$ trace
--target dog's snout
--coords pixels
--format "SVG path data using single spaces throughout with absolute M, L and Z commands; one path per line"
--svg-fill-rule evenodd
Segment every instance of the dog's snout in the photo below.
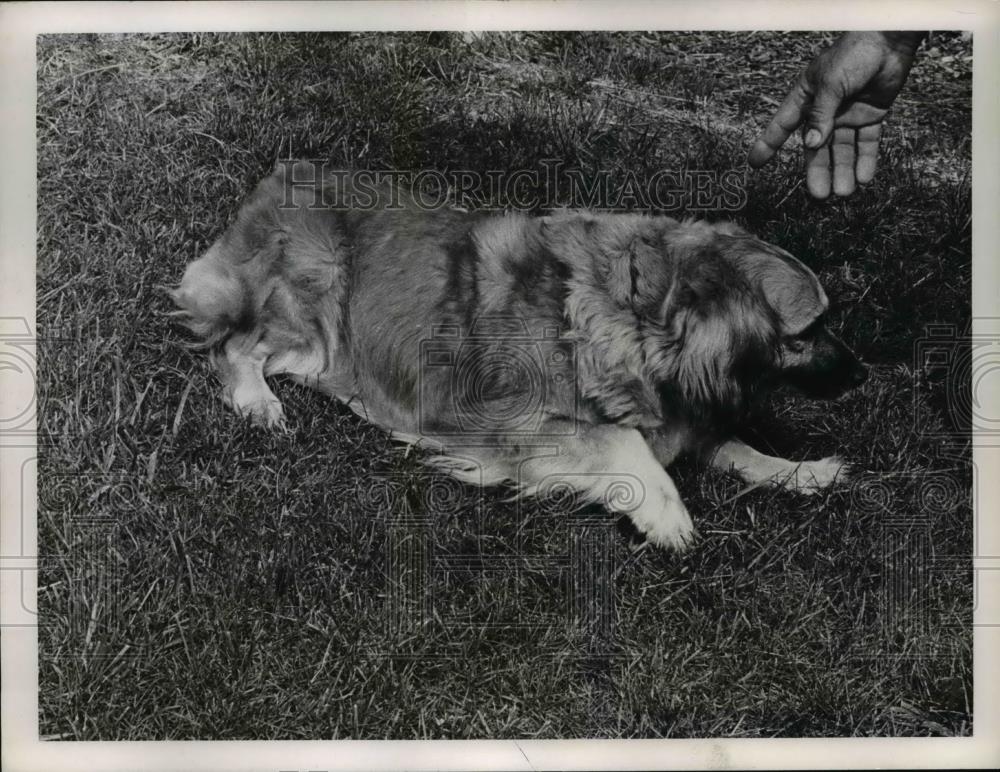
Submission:
M 863 384 L 868 379 L 868 369 L 844 343 L 826 329 L 820 329 L 814 337 L 808 357 L 803 361 L 783 370 L 783 377 L 785 381 L 798 388 L 808 396 L 831 399 L 837 398 L 846 392 Z

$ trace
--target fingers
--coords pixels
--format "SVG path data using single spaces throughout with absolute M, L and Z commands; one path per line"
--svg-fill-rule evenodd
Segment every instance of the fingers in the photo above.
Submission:
M 804 140 L 806 147 L 810 149 L 816 149 L 828 142 L 833 131 L 835 117 L 842 100 L 839 92 L 830 86 L 824 85 L 818 89 L 810 110 Z
M 817 150 L 805 149 L 805 158 L 807 189 L 812 196 L 818 199 L 826 199 L 831 193 L 831 167 L 832 171 L 832 192 L 838 196 L 850 196 L 855 192 L 857 184 L 867 184 L 873 179 L 876 169 L 879 138 L 881 133 L 881 125 L 877 124 L 856 130 L 848 127 L 842 127 L 835 130 L 831 141 Z
M 866 184 L 872 181 L 876 171 L 879 141 L 881 132 L 881 124 L 876 124 L 869 126 L 865 126 L 857 131 L 857 148 L 856 179 L 859 184 Z
M 851 128 L 839 128 L 835 130 L 831 150 L 833 165 L 833 191 L 838 196 L 849 196 L 855 191 L 855 139 L 856 131 Z
M 832 133 L 837 110 L 842 102 L 842 97 L 838 90 L 829 86 L 824 86 L 817 89 L 808 86 L 804 75 L 795 84 L 764 131 L 757 139 L 747 159 L 751 167 L 758 168 L 770 160 L 793 132 L 808 118 L 807 130 L 804 135 L 804 143 L 807 150 L 817 150 L 826 145 Z
M 807 188 L 811 196 L 818 199 L 825 199 L 829 196 L 831 188 L 830 169 L 830 145 L 826 144 L 816 150 L 805 148 L 805 159 Z
M 839 196 L 850 196 L 858 184 L 865 184 L 874 179 L 881 126 L 878 122 L 857 129 L 849 126 L 834 129 L 837 112 L 843 101 L 843 88 L 826 78 L 821 78 L 807 71 L 800 77 L 750 151 L 748 162 L 751 167 L 758 168 L 769 161 L 786 141 L 792 132 L 805 123 L 803 130 L 807 189 L 814 198 L 825 199 L 832 192 Z M 879 120 L 882 115 L 870 115 L 867 120 Z
M 752 168 L 758 168 L 770 160 L 788 138 L 802 123 L 810 99 L 800 79 L 793 87 L 768 125 L 756 141 L 748 157 L 748 162 Z

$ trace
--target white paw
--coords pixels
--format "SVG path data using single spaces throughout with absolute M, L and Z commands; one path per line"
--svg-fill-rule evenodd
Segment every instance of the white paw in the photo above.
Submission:
M 683 503 L 675 499 L 668 499 L 663 508 L 656 512 L 636 511 L 631 516 L 636 526 L 645 536 L 648 542 L 660 547 L 682 553 L 691 547 L 697 535 L 692 521 Z M 641 509 L 648 510 L 648 506 Z
M 266 428 L 282 430 L 286 428 L 285 417 L 282 404 L 277 400 L 263 400 L 233 407 L 240 416 L 249 417 L 254 425 Z
M 848 481 L 850 471 L 848 465 L 835 455 L 820 460 L 803 462 L 797 465 L 785 481 L 778 482 L 788 488 L 807 495 L 812 495 L 836 483 L 843 483 Z
M 260 384 L 252 383 L 238 383 L 234 386 L 227 386 L 222 391 L 223 402 L 239 415 L 250 419 L 253 424 L 257 426 L 282 430 L 286 428 L 284 412 L 282 404 L 262 381 Z

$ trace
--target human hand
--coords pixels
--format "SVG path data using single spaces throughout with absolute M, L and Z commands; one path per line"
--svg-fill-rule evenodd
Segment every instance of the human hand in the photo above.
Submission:
M 796 128 L 803 127 L 807 189 L 812 196 L 823 200 L 830 195 L 832 158 L 833 192 L 840 197 L 854 193 L 856 183 L 866 184 L 874 178 L 882 122 L 905 81 L 913 62 L 914 53 L 926 33 L 849 32 L 840 36 L 832 46 L 817 56 L 800 76 L 764 131 L 755 142 L 747 161 L 755 169 L 768 162 Z

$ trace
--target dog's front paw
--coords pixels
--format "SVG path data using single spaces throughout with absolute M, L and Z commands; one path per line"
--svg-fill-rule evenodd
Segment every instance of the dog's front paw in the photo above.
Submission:
M 284 412 L 282 404 L 267 388 L 261 389 L 238 384 L 236 388 L 225 388 L 222 392 L 222 399 L 224 403 L 241 417 L 248 418 L 256 426 L 271 429 L 282 430 L 286 428 Z
M 820 460 L 803 462 L 797 466 L 792 475 L 786 483 L 786 487 L 807 495 L 815 494 L 836 483 L 846 483 L 850 477 L 850 468 L 840 457 L 832 456 Z
M 236 410 L 239 415 L 249 418 L 255 426 L 282 431 L 286 429 L 286 422 L 282 404 L 277 400 L 261 400 L 237 407 Z
M 697 536 L 697 532 L 683 502 L 670 500 L 656 515 L 644 516 L 638 513 L 631 518 L 650 544 L 680 553 L 687 551 L 693 544 Z

